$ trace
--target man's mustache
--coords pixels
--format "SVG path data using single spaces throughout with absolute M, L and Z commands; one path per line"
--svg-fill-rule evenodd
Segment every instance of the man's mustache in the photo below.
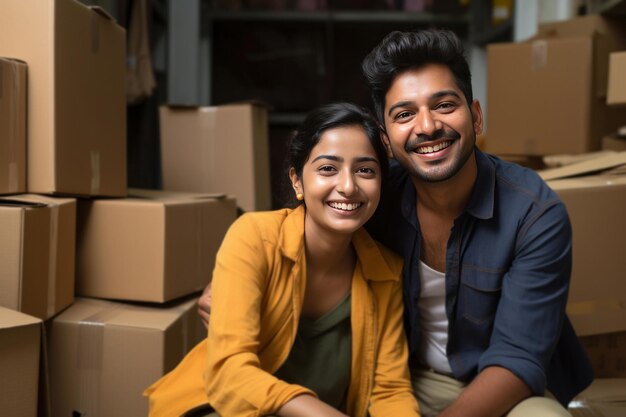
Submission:
M 426 142 L 439 140 L 443 139 L 454 140 L 460 139 L 460 134 L 453 130 L 445 130 L 441 129 L 436 131 L 431 135 L 422 134 L 418 134 L 415 138 L 410 139 L 405 145 L 405 151 L 411 152 L 417 149 L 421 144 Z

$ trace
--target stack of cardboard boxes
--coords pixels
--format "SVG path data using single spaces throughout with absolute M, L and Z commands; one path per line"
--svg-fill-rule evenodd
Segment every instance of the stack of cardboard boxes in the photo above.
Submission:
M 147 415 L 148 405 L 141 392 L 176 364 L 206 333 L 194 308 L 198 294 L 210 281 L 215 255 L 225 232 L 237 215 L 237 201 L 214 184 L 211 194 L 127 189 L 126 152 L 125 32 L 103 9 L 87 7 L 76 0 L 35 1 L 3 0 L 0 4 L 0 216 L 0 387 L 0 415 L 23 416 L 132 416 Z
M 626 259 L 620 249 L 626 229 L 626 139 L 622 128 L 626 125 L 626 22 L 622 19 L 612 19 L 599 16 L 587 16 L 567 21 L 542 25 L 537 36 L 525 42 L 489 45 L 488 50 L 488 128 L 485 149 L 506 159 L 529 160 L 537 157 L 561 167 L 541 170 L 540 174 L 564 201 L 571 219 L 573 232 L 573 267 L 568 306 L 568 313 L 590 357 L 595 371 L 596 381 L 572 403 L 572 413 L 579 415 L 620 416 L 626 413 L 626 305 L 624 278 L 626 274 Z M 617 396 L 608 395 L 613 391 L 622 393 Z

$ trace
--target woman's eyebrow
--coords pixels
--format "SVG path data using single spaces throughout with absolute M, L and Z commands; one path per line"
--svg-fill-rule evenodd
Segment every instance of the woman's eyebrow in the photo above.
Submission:
M 327 159 L 339 162 L 343 162 L 344 160 L 343 158 L 338 156 L 332 155 L 319 155 L 310 162 L 312 162 L 319 161 L 317 160 L 323 159 Z

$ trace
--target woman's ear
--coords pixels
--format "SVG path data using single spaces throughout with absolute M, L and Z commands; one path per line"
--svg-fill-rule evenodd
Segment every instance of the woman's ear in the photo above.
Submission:
M 298 194 L 303 194 L 303 190 L 302 183 L 300 178 L 297 174 L 295 168 L 291 167 L 289 170 L 289 175 L 291 183 L 295 193 Z

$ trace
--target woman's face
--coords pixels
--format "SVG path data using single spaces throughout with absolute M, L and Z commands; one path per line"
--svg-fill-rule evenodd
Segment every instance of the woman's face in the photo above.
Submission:
M 307 224 L 321 231 L 329 231 L 345 234 L 352 233 L 365 224 L 374 212 L 380 199 L 381 179 L 381 171 L 378 158 L 363 129 L 357 125 L 334 128 L 327 130 L 323 133 L 318 143 L 312 150 L 303 167 L 301 179 L 297 177 L 293 171 L 290 173 L 294 189 L 303 194 L 307 212 Z

